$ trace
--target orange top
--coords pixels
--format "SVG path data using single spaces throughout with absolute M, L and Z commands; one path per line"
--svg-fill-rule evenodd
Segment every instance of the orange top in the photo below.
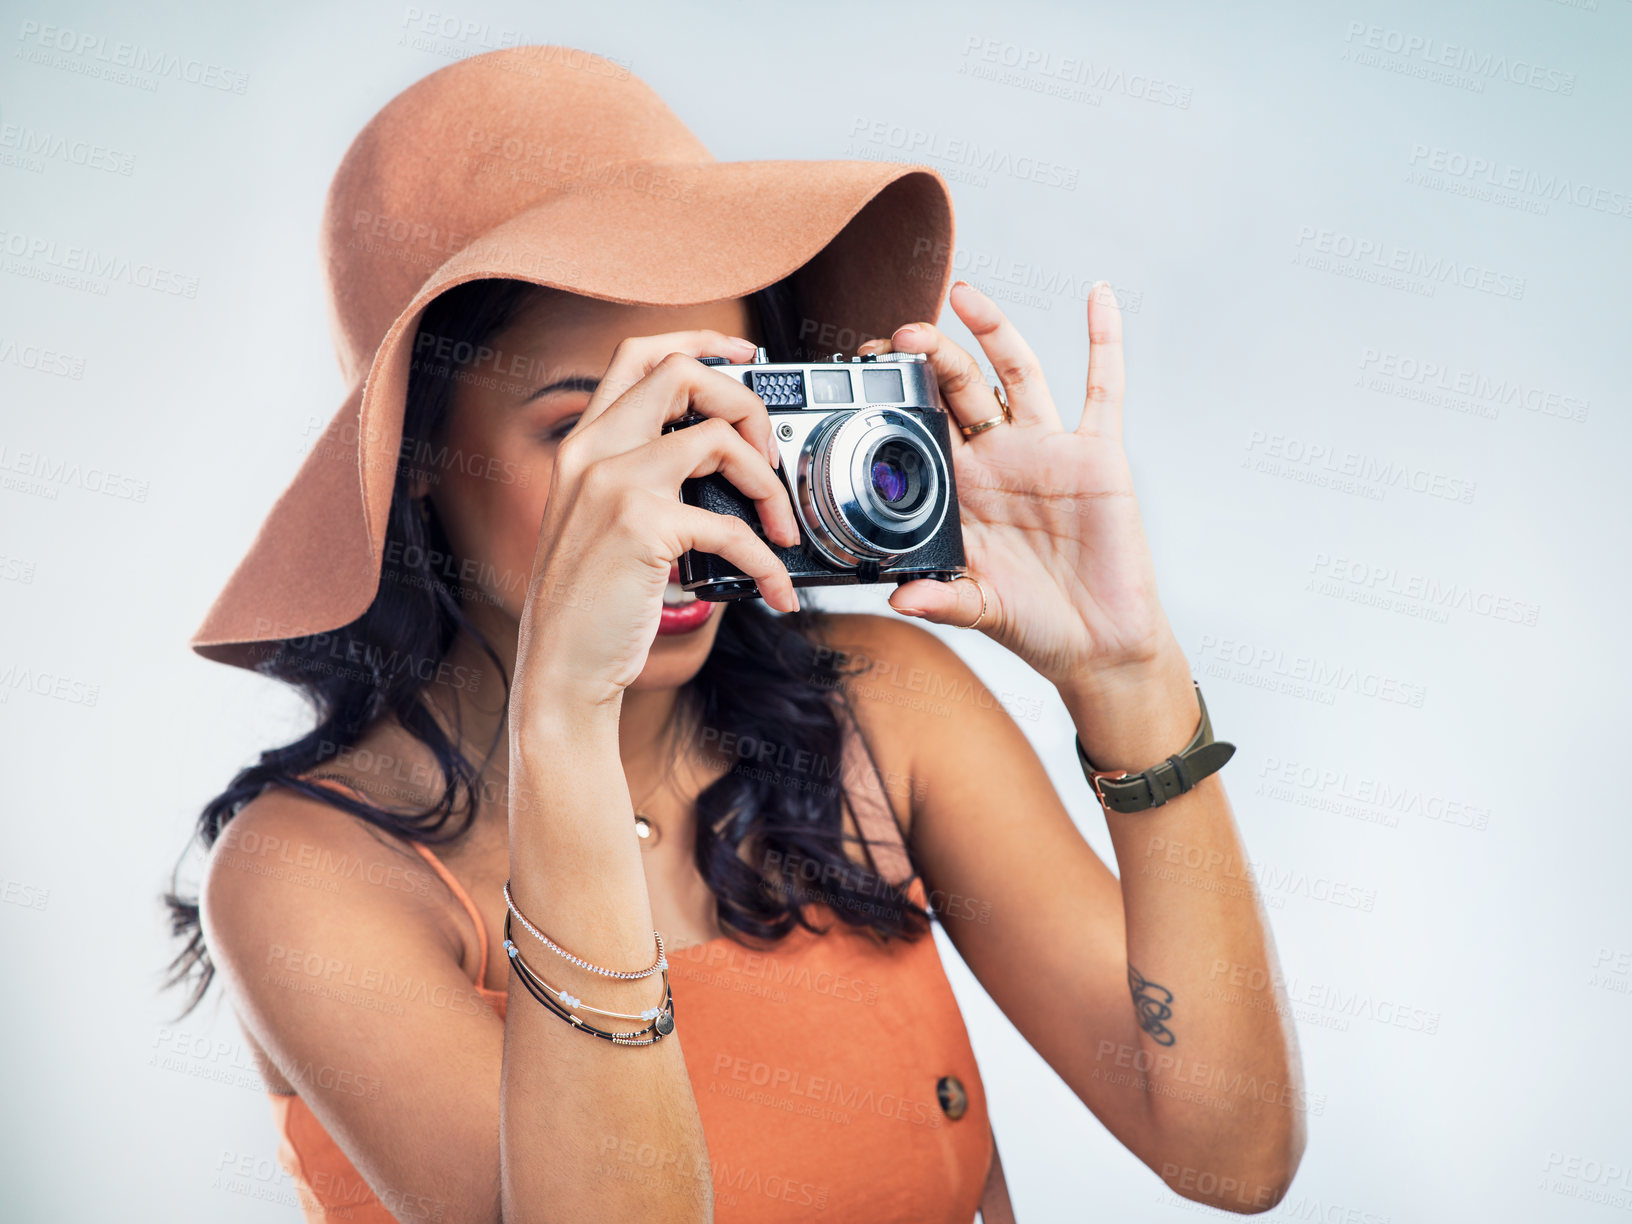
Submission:
M 798 927 L 770 950 L 758 953 L 724 936 L 670 952 L 670 976 L 682 1049 L 706 1136 L 718 1224 L 803 1220 L 970 1224 L 982 1199 L 994 1149 L 982 1083 L 960 1012 L 931 934 L 885 944 L 836 920 L 825 937 Z M 299 1095 L 272 1095 L 281 1165 L 291 1176 L 310 1224 L 393 1224 L 394 1219 Z M 480 938 L 479 966 L 487 965 L 488 939 L 483 919 L 460 883 L 426 845 L 411 843 L 470 913 Z M 640 1175 L 639 1153 L 607 1153 L 605 1173 Z M 873 850 L 910 868 L 893 815 L 884 813 L 895 840 Z M 479 968 L 475 989 L 504 1016 L 508 993 L 483 987 Z M 882 833 L 877 810 L 866 817 L 857 805 L 857 822 L 869 839 Z M 906 890 L 919 905 L 927 903 L 923 882 L 914 874 Z M 968 1107 L 956 1114 L 960 1084 Z

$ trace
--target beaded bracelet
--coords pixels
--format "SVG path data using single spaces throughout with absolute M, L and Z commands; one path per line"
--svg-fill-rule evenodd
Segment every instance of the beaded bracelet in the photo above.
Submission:
M 606 969 L 592 964 L 572 954 L 552 941 L 523 915 L 513 901 L 510 891 L 510 884 L 508 880 L 504 883 L 503 892 L 510 913 L 533 935 L 551 950 L 587 971 L 616 979 L 637 980 L 666 969 L 668 965 L 660 933 L 654 930 L 657 952 L 657 957 L 653 965 L 643 970 L 635 972 L 625 972 Z
M 523 985 L 540 1003 L 579 1030 L 620 1045 L 637 1046 L 649 1046 L 661 1040 L 664 1034 L 661 1030 L 650 1028 L 629 1033 L 601 1030 L 585 1023 L 577 1017 L 560 1009 L 548 994 L 539 990 L 527 978 L 522 977 Z
M 535 976 L 516 953 L 511 953 L 511 962 L 516 968 L 523 985 L 536 1000 L 554 1014 L 582 1031 L 620 1045 L 645 1046 L 654 1044 L 674 1030 L 672 989 L 669 984 L 666 968 L 663 975 L 665 991 L 663 1008 L 651 1024 L 641 1029 L 625 1031 L 604 1030 L 588 1024 L 564 1008 L 550 993 L 548 989 L 535 984 Z M 506 924 L 506 942 L 509 942 L 509 919 L 507 915 Z
M 519 971 L 529 975 L 537 985 L 548 991 L 568 1008 L 592 1013 L 614 1019 L 648 1021 L 656 1019 L 663 1010 L 662 1006 L 648 1008 L 638 1015 L 601 1009 L 584 1003 L 565 989 L 555 988 L 548 983 L 521 957 L 519 949 L 509 935 L 509 914 L 506 920 L 506 936 L 503 945 L 508 954 L 516 964 Z M 663 978 L 666 991 L 668 984 L 667 971 Z

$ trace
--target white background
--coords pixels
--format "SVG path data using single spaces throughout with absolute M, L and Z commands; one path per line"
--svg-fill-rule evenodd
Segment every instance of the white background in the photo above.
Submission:
M 396 91 L 455 58 L 514 41 L 562 43 L 610 55 L 652 84 L 721 159 L 897 157 L 934 163 L 954 182 L 958 271 L 998 296 L 1042 358 L 1069 424 L 1078 414 L 1087 351 L 1083 298 L 1096 277 L 1112 280 L 1127 307 L 1127 438 L 1167 608 L 1235 757 L 1225 774 L 1295 996 L 1309 1095 L 1308 1153 L 1280 1216 L 1323 1221 L 1614 1219 L 1632 1203 L 1626 1036 L 1632 1023 L 1632 850 L 1625 775 L 1628 310 L 1632 5 L 1622 0 L 1322 4 L 546 5 L 460 0 L 444 14 L 473 32 L 439 39 L 405 5 L 0 5 L 0 439 L 9 483 L 0 492 L 0 804 L 6 1108 L 0 1112 L 0 1214 L 11 1220 L 296 1219 L 286 1178 L 265 1178 L 270 1203 L 211 1188 L 223 1160 L 276 1152 L 270 1116 L 219 996 L 176 1028 L 198 1053 L 158 1059 L 178 997 L 155 992 L 170 946 L 156 898 L 202 804 L 262 748 L 292 738 L 302 710 L 268 681 L 192 657 L 185 642 L 342 392 L 327 334 L 315 246 L 324 189 L 352 135 Z M 1189 1220 L 1195 1215 L 1111 1137 L 998 1013 L 942 940 L 984 1074 L 1019 1219 Z M 1109 861 L 1110 844 L 1075 763 L 1064 708 L 1030 670 L 982 637 L 947 634 L 1020 719 L 1089 841 Z M 35 22 L 248 74 L 242 94 L 149 74 L 154 89 L 97 77 L 95 50 L 41 64 Z M 40 239 L 196 277 L 193 298 L 111 279 L 88 289 L 52 283 Z M 1070 188 L 980 170 L 939 155 L 958 140 L 1074 170 Z M 123 495 L 10 477 L 23 450 L 121 474 Z M 26 134 L 104 147 L 95 164 L 28 152 Z M 1505 60 L 1537 66 L 1541 89 L 1477 67 Z M 26 675 L 66 677 L 78 701 L 38 695 Z M 828 603 L 880 609 L 883 588 Z M 914 128 L 930 140 L 916 156 L 893 143 Z M 1467 55 L 1461 76 L 1429 59 Z

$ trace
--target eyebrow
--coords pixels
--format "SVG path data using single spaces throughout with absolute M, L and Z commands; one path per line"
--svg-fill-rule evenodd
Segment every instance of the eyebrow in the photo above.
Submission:
M 555 381 L 536 390 L 527 396 L 522 402 L 529 403 L 551 393 L 559 391 L 581 391 L 592 393 L 599 387 L 600 379 L 582 375 L 575 375 Z

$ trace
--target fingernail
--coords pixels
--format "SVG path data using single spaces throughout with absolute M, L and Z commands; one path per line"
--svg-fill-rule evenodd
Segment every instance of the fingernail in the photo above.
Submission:
M 758 346 L 751 341 L 740 337 L 733 337 L 732 340 L 734 344 L 750 353 L 756 352 Z
M 896 610 L 904 615 L 913 616 L 919 616 L 923 614 L 923 609 L 915 607 L 898 607 Z
M 900 327 L 892 334 L 896 337 L 904 334 L 909 335 L 915 334 L 920 330 L 917 324 L 908 324 Z

